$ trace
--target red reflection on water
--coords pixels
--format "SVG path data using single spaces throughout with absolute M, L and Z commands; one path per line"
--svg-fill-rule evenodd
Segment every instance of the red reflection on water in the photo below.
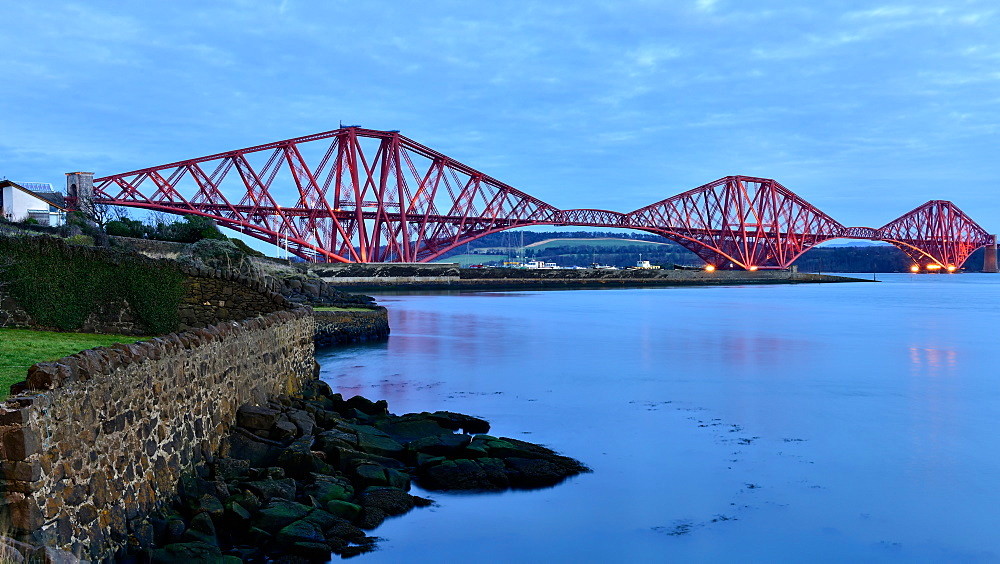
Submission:
M 784 362 L 788 361 L 787 355 L 806 353 L 815 346 L 812 341 L 776 336 L 762 335 L 755 333 L 743 333 L 725 332 L 716 334 L 710 333 L 702 333 L 697 338 L 683 338 L 673 347 L 680 350 L 693 351 L 700 351 L 704 354 L 710 355 L 712 360 L 730 367 L 758 367 L 775 365 L 778 357 Z
M 936 375 L 940 374 L 942 371 L 950 373 L 956 368 L 958 363 L 956 351 L 952 349 L 924 348 L 911 346 L 909 349 L 911 364 L 913 368 L 922 372 L 926 371 L 931 374 Z

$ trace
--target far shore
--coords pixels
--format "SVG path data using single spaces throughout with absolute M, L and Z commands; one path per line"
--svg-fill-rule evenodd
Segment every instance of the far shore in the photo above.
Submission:
M 333 279 L 328 280 L 348 292 L 364 291 L 461 290 L 593 289 L 600 288 L 628 288 L 690 286 L 721 286 L 779 284 L 868 282 L 873 280 L 843 276 L 781 271 L 730 271 L 670 270 L 648 271 L 624 270 L 611 271 L 579 270 L 536 270 L 488 269 L 478 270 L 462 269 L 460 276 L 389 276 L 351 277 L 350 281 Z

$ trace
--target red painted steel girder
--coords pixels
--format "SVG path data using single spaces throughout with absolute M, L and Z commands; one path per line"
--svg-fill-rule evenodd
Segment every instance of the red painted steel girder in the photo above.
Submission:
M 560 210 L 555 213 L 552 218 L 552 223 L 558 225 L 590 226 L 609 227 L 628 227 L 627 222 L 627 215 L 619 212 L 597 209 L 574 209 L 572 210 Z
M 878 229 L 875 239 L 890 242 L 905 252 L 917 267 L 925 268 L 929 265 L 935 265 L 939 268 L 952 269 L 960 268 L 969 256 L 980 247 L 996 243 L 996 236 L 988 233 L 954 204 L 944 200 L 931 200 Z
M 523 225 L 550 223 L 556 208 L 396 133 L 349 127 L 317 134 L 95 179 L 95 203 L 130 206 L 174 213 L 192 213 L 211 217 L 224 225 L 285 248 L 304 258 L 348 262 L 413 262 L 429 260 L 454 247 L 486 234 Z M 293 206 L 280 206 L 276 190 L 281 186 L 292 187 Z
M 789 267 L 799 255 L 822 241 L 840 237 L 884 240 L 899 246 L 918 264 L 930 260 L 943 267 L 960 266 L 972 251 L 995 240 L 950 202 L 931 201 L 881 228 L 845 227 L 772 179 L 731 175 L 629 213 L 592 209 L 561 210 L 394 132 L 349 127 L 316 134 L 95 179 L 95 203 L 129 206 L 180 214 L 190 213 L 209 217 L 228 227 L 284 248 L 305 259 L 350 262 L 417 262 L 434 260 L 446 252 L 486 234 L 528 225 L 570 225 L 627 228 L 653 232 L 675 240 L 718 268 L 776 269 Z M 291 206 L 278 204 L 279 199 L 295 201 Z
M 839 236 L 843 238 L 860 239 L 866 239 L 873 240 L 878 238 L 878 230 L 870 227 L 845 227 Z
M 632 212 L 628 214 L 627 226 L 661 234 L 680 243 L 710 264 L 718 268 L 773 269 L 787 268 L 803 253 L 820 242 L 840 236 L 844 226 L 772 179 L 738 176 L 728 176 Z

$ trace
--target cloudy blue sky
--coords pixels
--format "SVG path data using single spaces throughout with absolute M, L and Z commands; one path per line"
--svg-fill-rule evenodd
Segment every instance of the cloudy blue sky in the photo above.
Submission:
M 63 173 L 74 169 L 109 174 L 336 128 L 340 122 L 394 130 L 561 208 L 592 207 L 628 211 L 726 175 L 741 174 L 774 178 L 847 225 L 879 226 L 930 199 L 951 199 L 991 232 L 1000 231 L 997 140 L 1000 127 L 1000 5 L 986 1 L 861 2 L 841 1 L 791 2 L 730 0 L 565 2 L 373 1 L 31 2 L 0 0 L 3 41 L 0 50 L 0 177 L 63 184 Z

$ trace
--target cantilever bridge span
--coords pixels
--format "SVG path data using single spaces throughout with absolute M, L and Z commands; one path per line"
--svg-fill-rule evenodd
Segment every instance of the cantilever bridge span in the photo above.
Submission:
M 949 201 L 933 200 L 878 228 L 845 226 L 772 179 L 730 175 L 628 213 L 591 209 L 560 209 L 394 132 L 347 127 L 327 132 L 94 179 L 93 203 L 210 217 L 222 225 L 278 246 L 309 260 L 349 262 L 429 262 L 448 251 L 484 235 L 523 226 L 560 225 L 629 228 L 658 234 L 680 243 L 716 268 L 787 269 L 802 253 L 824 241 L 837 238 L 867 239 L 890 242 L 904 251 L 919 268 L 956 269 L 977 249 L 997 240 Z M 295 200 L 280 204 L 278 196 L 291 192 Z

